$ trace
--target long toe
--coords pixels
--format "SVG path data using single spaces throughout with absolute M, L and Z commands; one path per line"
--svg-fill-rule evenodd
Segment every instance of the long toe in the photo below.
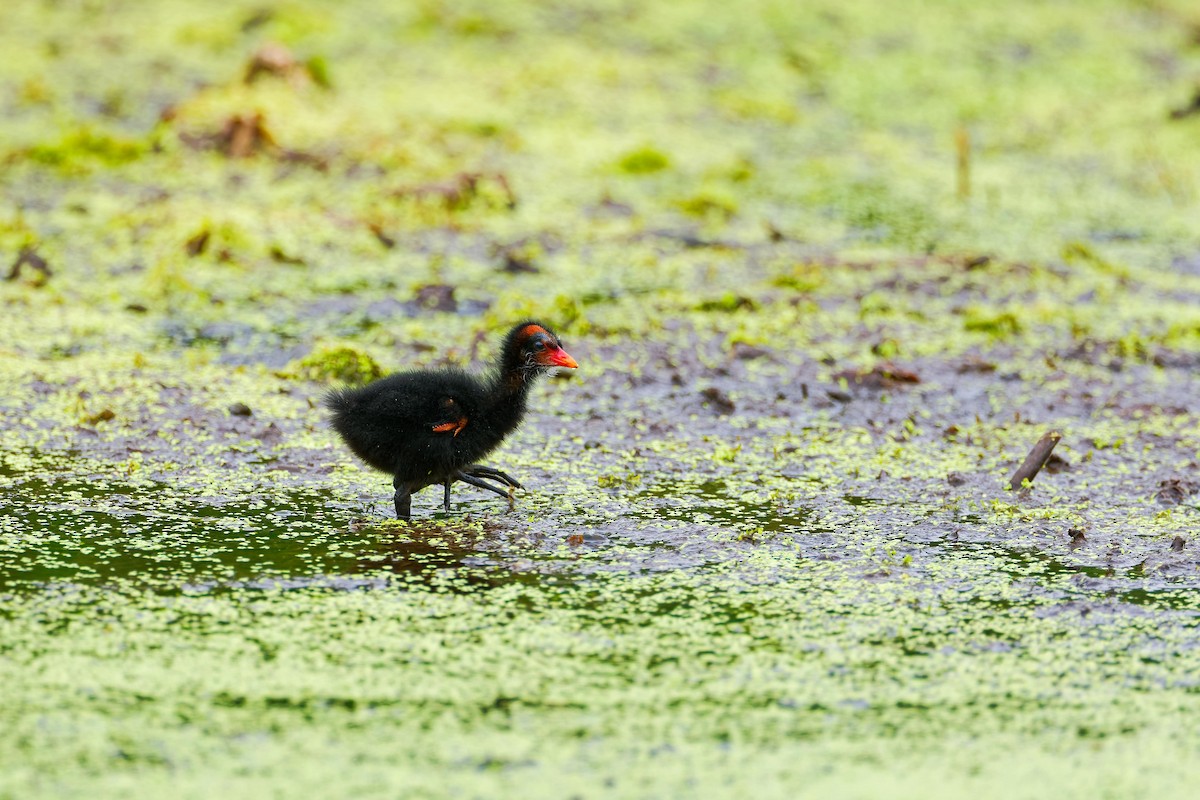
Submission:
M 483 479 L 461 471 L 456 476 L 457 479 L 469 484 L 498 494 L 510 500 L 511 502 L 512 487 L 505 487 L 491 483 Z
M 499 480 L 516 489 L 524 489 L 523 485 L 516 479 L 507 473 L 497 470 L 495 476 Z
M 514 488 L 524 488 L 519 481 L 504 471 L 481 465 L 472 465 L 464 469 L 464 472 L 475 477 L 494 479 Z

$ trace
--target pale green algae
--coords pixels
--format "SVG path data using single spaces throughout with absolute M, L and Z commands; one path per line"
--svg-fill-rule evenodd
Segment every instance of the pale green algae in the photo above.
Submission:
M 458 4 L 162 3 L 16 3 L 2 11 L 0 254 L 33 245 L 53 274 L 0 283 L 0 683 L 0 796 L 254 796 L 311 793 L 374 796 L 1191 796 L 1197 777 L 1195 495 L 1168 507 L 1155 498 L 1160 480 L 1191 475 L 1200 447 L 1192 374 L 1200 340 L 1195 119 L 1168 119 L 1194 93 L 1196 15 L 1189 3 L 929 4 L 900 18 L 883 3 Z M 361 370 L 479 361 L 497 329 L 530 314 L 556 322 L 584 367 L 578 380 L 540 385 L 530 422 L 497 457 L 531 485 L 511 515 L 500 502 L 461 491 L 449 516 L 420 494 L 415 527 L 388 523 L 388 480 L 359 468 L 337 447 L 316 408 L 331 351 Z M 327 66 L 328 84 L 242 78 L 251 52 L 271 39 Z M 1032 441 L 1055 427 L 1070 467 L 1019 497 L 1000 488 Z M 257 113 L 279 147 L 232 161 L 212 138 L 232 116 Z M 845 376 L 892 359 L 921 373 L 922 384 L 863 390 Z M 456 286 L 457 315 L 400 305 L 429 284 Z M 972 194 L 956 199 L 953 140 L 960 127 L 972 140 Z M 736 409 L 722 418 L 699 396 L 721 385 Z M 441 200 L 463 171 L 479 174 L 477 192 Z M 539 272 L 500 270 L 511 250 Z
M 88 590 L 49 593 L 11 606 L 5 625 L 4 681 L 9 688 L 9 791 L 177 792 L 198 797 L 217 788 L 243 795 L 313 782 L 346 793 L 422 792 L 487 796 L 518 791 L 548 798 L 570 792 L 647 796 L 695 791 L 735 794 L 753 785 L 768 796 L 818 790 L 923 796 L 968 790 L 1011 797 L 1013 779 L 1030 780 L 1029 795 L 1128 796 L 1147 790 L 1182 797 L 1192 778 L 1189 731 L 1196 710 L 1193 622 L 1102 607 L 1084 619 L 1015 591 L 986 555 L 972 563 L 947 563 L 940 577 L 971 582 L 934 590 L 907 579 L 865 584 L 838 567 L 768 559 L 759 582 L 756 568 L 653 577 L 602 575 L 480 590 L 453 573 L 394 581 L 386 592 L 266 591 L 179 598 Z M 1023 570 L 1024 580 L 1047 580 L 1036 570 Z

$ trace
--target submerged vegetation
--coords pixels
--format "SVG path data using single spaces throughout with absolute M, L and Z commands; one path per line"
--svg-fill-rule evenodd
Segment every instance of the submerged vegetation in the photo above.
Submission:
M 962 796 L 1011 796 L 1019 785 L 1066 797 L 1189 797 L 1196 782 L 1200 513 L 1200 191 L 1198 11 L 1184 0 L 985 4 L 933 1 L 898 18 L 886 3 L 359 2 L 30 2 L 0 11 L 0 187 L 0 680 L 0 797 L 261 796 L 323 787 L 353 796 Z M 353 463 L 336 443 L 317 400 L 331 383 L 359 383 L 398 368 L 481 364 L 506 326 L 529 316 L 553 323 L 582 367 L 571 380 L 550 381 L 502 458 L 527 487 L 515 507 L 462 489 L 446 514 L 431 490 L 416 496 L 412 524 L 390 521 L 385 478 Z M 1013 470 L 1045 432 L 1063 437 L 1035 479 L 1010 492 Z

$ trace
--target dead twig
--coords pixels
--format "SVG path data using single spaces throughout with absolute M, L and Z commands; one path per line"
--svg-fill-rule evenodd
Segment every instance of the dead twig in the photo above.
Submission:
M 1061 434 L 1052 431 L 1043 435 L 1033 447 L 1021 465 L 1010 479 L 1009 486 L 1012 491 L 1021 487 L 1026 479 L 1032 481 L 1049 459 L 1053 450 L 1061 438 Z
M 955 132 L 955 146 L 957 158 L 956 166 L 957 190 L 957 195 L 960 201 L 965 201 L 969 199 L 971 192 L 971 182 L 970 178 L 971 164 L 971 142 L 968 130 L 961 125 Z
M 462 172 L 447 181 L 429 183 L 396 189 L 392 193 L 394 197 L 430 201 L 440 204 L 448 211 L 457 211 L 465 209 L 483 196 L 485 187 L 490 187 L 492 194 L 499 194 L 499 202 L 508 209 L 516 209 L 517 199 L 505 175 L 499 172 Z
M 52 274 L 49 263 L 43 258 L 31 247 L 23 247 L 20 251 L 17 258 L 12 264 L 9 272 L 4 280 L 15 281 L 21 276 L 23 267 L 27 267 L 39 274 L 32 281 L 33 285 L 40 286 L 46 282 Z

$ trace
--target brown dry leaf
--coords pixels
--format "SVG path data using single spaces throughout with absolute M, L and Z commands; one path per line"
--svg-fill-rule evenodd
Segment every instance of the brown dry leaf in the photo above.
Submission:
M 1195 482 L 1180 478 L 1170 478 L 1160 482 L 1156 498 L 1162 505 L 1177 505 L 1196 492 L 1200 487 Z
M 246 158 L 259 151 L 275 147 L 275 140 L 265 126 L 263 114 L 259 113 L 251 115 L 234 115 L 228 119 L 220 135 L 226 154 L 234 158 Z
M 701 394 L 713 407 L 719 414 L 728 414 L 733 412 L 736 408 L 735 403 L 722 391 L 716 387 L 709 387 L 701 391 Z
M 859 370 L 849 369 L 837 373 L 833 376 L 835 380 L 845 380 L 850 385 L 874 390 L 889 389 L 905 384 L 913 384 L 920 383 L 920 378 L 915 372 L 886 363 L 876 365 L 868 370 Z
M 189 257 L 195 257 L 202 254 L 205 250 L 209 241 L 211 234 L 210 229 L 204 228 L 185 242 L 185 251 Z
M 430 310 L 444 312 L 453 312 L 457 310 L 458 304 L 454 296 L 456 290 L 454 286 L 442 284 L 428 284 L 420 287 L 416 290 L 414 300 L 421 307 Z
M 280 77 L 293 83 L 306 83 L 309 79 L 307 68 L 296 60 L 288 48 L 278 42 L 266 42 L 253 55 L 246 69 L 244 80 L 248 85 L 263 75 Z

